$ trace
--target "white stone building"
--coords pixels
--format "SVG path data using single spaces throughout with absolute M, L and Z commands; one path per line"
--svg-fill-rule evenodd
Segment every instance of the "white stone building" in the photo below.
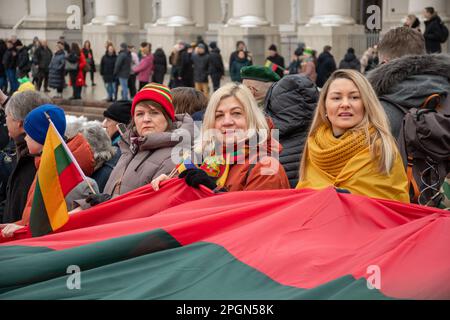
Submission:
M 254 55 L 257 63 L 263 63 L 268 46 L 273 43 L 278 45 L 282 54 L 288 59 L 299 42 L 304 42 L 320 52 L 325 44 L 332 45 L 336 59 L 341 59 L 348 47 L 353 46 L 360 55 L 371 44 L 378 40 L 379 34 L 399 25 L 408 13 L 417 13 L 420 17 L 424 7 L 433 6 L 447 23 L 450 15 L 450 1 L 439 0 L 264 0 L 0 0 L 0 38 L 6 38 L 14 34 L 28 44 L 35 36 L 49 40 L 50 44 L 56 42 L 60 35 L 65 35 L 68 42 L 73 41 L 91 40 L 97 61 L 104 52 L 104 44 L 109 39 L 118 47 L 121 42 L 138 44 L 143 41 L 150 41 L 154 46 L 162 45 L 168 55 L 177 40 L 195 41 L 199 34 L 208 42 L 213 40 L 217 41 L 225 60 L 234 49 L 236 41 L 244 40 Z M 381 12 L 365 13 L 370 5 L 377 5 Z M 369 27 L 382 29 L 370 31 L 366 27 L 366 20 L 371 16 Z

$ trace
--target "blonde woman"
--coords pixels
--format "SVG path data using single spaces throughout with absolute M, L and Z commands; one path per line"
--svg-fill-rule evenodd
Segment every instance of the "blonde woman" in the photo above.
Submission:
M 191 161 L 199 164 L 193 169 L 187 170 L 181 173 L 180 177 L 186 177 L 187 184 L 198 188 L 200 184 L 204 185 L 213 190 L 239 191 L 285 189 L 290 187 L 286 174 L 282 166 L 276 158 L 279 151 L 273 156 L 272 147 L 279 148 L 272 141 L 270 133 L 271 128 L 263 114 L 258 107 L 256 101 L 248 88 L 241 84 L 229 83 L 221 88 L 212 95 L 204 116 L 201 147 L 201 161 Z M 164 174 L 152 182 L 154 189 L 158 191 L 160 182 L 170 178 Z
M 387 117 L 371 86 L 364 76 L 357 71 L 349 70 L 338 70 L 329 79 L 322 90 L 318 107 L 310 131 L 301 162 L 299 189 L 304 188 L 322 189 L 331 186 L 340 189 L 344 189 L 354 194 L 362 195 L 375 198 L 390 199 L 408 203 L 409 199 L 407 177 L 395 141 L 390 132 Z

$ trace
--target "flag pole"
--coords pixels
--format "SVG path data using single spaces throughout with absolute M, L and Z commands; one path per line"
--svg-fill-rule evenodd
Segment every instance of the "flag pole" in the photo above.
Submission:
M 47 112 L 44 112 L 47 119 L 55 131 L 61 143 L 69 156 L 74 164 L 79 173 L 88 186 L 91 191 L 94 195 L 97 194 L 81 168 L 80 167 L 77 161 L 68 147 L 66 143 L 55 126 Z

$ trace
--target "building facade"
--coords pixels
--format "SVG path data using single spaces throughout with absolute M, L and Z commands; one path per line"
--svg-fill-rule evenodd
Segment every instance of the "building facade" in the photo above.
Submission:
M 353 47 L 360 54 L 370 45 L 378 41 L 379 36 L 391 28 L 402 25 L 404 17 L 411 12 L 420 16 L 424 7 L 433 6 L 447 23 L 450 15 L 450 1 L 440 0 L 231 0 L 14 0 L 0 0 L 0 38 L 6 38 L 14 34 L 28 43 L 36 36 L 49 40 L 50 44 L 56 41 L 61 35 L 65 35 L 68 42 L 91 40 L 97 61 L 105 51 L 104 43 L 109 39 L 118 47 L 121 42 L 137 44 L 143 41 L 150 41 L 154 46 L 161 45 L 168 55 L 177 40 L 195 41 L 200 34 L 207 41 L 217 41 L 225 58 L 235 49 L 236 40 L 245 40 L 257 63 L 263 63 L 268 46 L 273 43 L 278 45 L 282 54 L 288 59 L 300 41 L 321 52 L 324 45 L 331 45 L 337 59 L 341 58 L 348 47 Z M 448 51 L 448 43 L 443 50 Z

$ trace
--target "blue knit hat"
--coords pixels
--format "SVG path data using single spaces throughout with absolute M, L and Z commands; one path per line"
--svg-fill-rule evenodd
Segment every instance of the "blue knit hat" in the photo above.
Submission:
M 24 129 L 27 135 L 40 144 L 44 145 L 47 133 L 49 126 L 49 122 L 45 114 L 46 113 L 49 115 L 56 128 L 62 137 L 64 136 L 66 128 L 66 122 L 65 115 L 64 111 L 60 108 L 54 105 L 47 104 L 39 107 L 31 111 L 26 117 L 24 121 Z

